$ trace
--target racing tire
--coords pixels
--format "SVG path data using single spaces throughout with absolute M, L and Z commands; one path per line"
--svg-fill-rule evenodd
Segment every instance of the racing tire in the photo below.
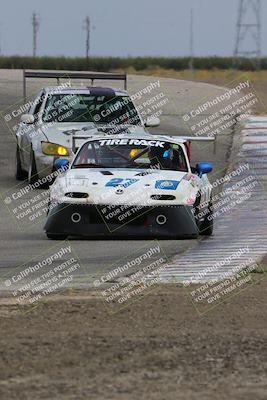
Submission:
M 212 235 L 213 231 L 213 206 L 212 199 L 211 199 L 208 206 L 208 212 L 202 224 L 201 225 L 201 230 L 200 235 L 207 236 L 208 236 Z
M 47 238 L 53 240 L 65 240 L 67 237 L 67 235 L 62 234 L 58 234 L 46 233 Z
M 29 184 L 33 184 L 37 182 L 39 178 L 38 175 L 37 171 L 35 158 L 33 150 L 31 148 L 30 158 L 30 162 L 28 174 L 28 182 Z
M 27 173 L 26 171 L 22 169 L 21 164 L 20 154 L 19 150 L 19 146 L 17 144 L 16 151 L 16 165 L 15 176 L 16 180 L 22 181 L 27 179 Z

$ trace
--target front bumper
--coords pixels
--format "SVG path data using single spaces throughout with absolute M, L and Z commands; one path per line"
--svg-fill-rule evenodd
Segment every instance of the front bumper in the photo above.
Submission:
M 197 237 L 199 232 L 193 216 L 191 206 L 163 206 L 149 207 L 117 206 L 113 207 L 107 206 L 86 205 L 70 204 L 64 203 L 53 206 L 48 213 L 47 220 L 44 227 L 45 232 L 51 234 L 58 234 L 72 236 L 116 237 L 170 237 L 174 238 L 189 237 Z

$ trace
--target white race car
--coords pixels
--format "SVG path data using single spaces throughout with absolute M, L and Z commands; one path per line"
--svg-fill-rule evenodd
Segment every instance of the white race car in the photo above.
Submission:
M 189 142 L 195 138 L 159 136 L 152 135 L 141 134 L 105 135 L 94 136 L 82 144 L 70 166 L 67 160 L 58 160 L 56 164 L 57 168 L 68 168 L 56 180 L 50 188 L 50 201 L 48 214 L 44 229 L 49 239 L 64 239 L 69 236 L 84 236 L 103 237 L 113 236 L 128 237 L 132 236 L 145 237 L 196 237 L 200 234 L 211 235 L 213 226 L 211 185 L 206 174 L 210 172 L 213 168 L 211 163 L 200 163 L 194 168 L 190 166 L 189 157 Z M 209 138 L 202 138 L 197 140 L 212 140 Z
M 85 138 L 93 133 L 110 133 L 115 134 L 123 132 L 133 133 L 140 130 L 145 133 L 148 126 L 157 126 L 160 122 L 158 118 L 153 118 L 143 121 L 126 90 L 100 87 L 74 86 L 62 86 L 46 87 L 40 91 L 34 100 L 30 102 L 28 113 L 21 116 L 21 122 L 16 133 L 17 140 L 16 159 L 16 178 L 21 181 L 26 179 L 32 184 L 50 174 L 55 170 L 54 166 L 57 159 L 63 157 L 71 160 L 74 154 L 72 146 L 72 136 L 82 131 Z M 67 77 L 74 79 L 79 77 L 99 79 L 123 79 L 117 74 L 87 74 L 67 73 Z M 61 75 L 54 73 L 35 73 L 27 74 L 33 77 L 57 77 Z

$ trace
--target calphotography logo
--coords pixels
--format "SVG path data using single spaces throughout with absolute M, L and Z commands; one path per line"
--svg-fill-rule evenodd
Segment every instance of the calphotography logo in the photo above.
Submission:
M 141 299 L 145 294 L 150 293 L 153 288 L 155 289 L 160 281 L 159 280 L 160 273 L 166 269 L 168 260 L 163 250 L 157 241 L 150 243 L 133 254 L 128 257 L 117 261 L 115 268 L 110 270 L 107 274 L 103 275 L 98 279 L 94 281 L 94 286 L 99 289 L 102 289 L 101 293 L 103 297 L 104 304 L 106 305 L 108 312 L 112 313 L 117 312 L 131 303 Z

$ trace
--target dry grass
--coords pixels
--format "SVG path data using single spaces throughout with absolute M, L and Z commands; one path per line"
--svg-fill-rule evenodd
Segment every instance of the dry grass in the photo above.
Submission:
M 148 69 L 141 71 L 136 71 L 132 66 L 125 71 L 129 74 L 145 75 L 171 78 L 187 80 L 194 80 L 200 82 L 204 82 L 218 85 L 220 86 L 233 87 L 235 81 L 241 81 L 245 79 L 249 79 L 256 93 L 259 100 L 259 104 L 256 110 L 260 113 L 267 112 L 267 71 L 234 71 L 230 69 L 224 70 L 215 69 L 209 70 L 196 70 L 193 76 L 191 70 L 184 70 L 180 71 L 170 70 L 160 68 Z

